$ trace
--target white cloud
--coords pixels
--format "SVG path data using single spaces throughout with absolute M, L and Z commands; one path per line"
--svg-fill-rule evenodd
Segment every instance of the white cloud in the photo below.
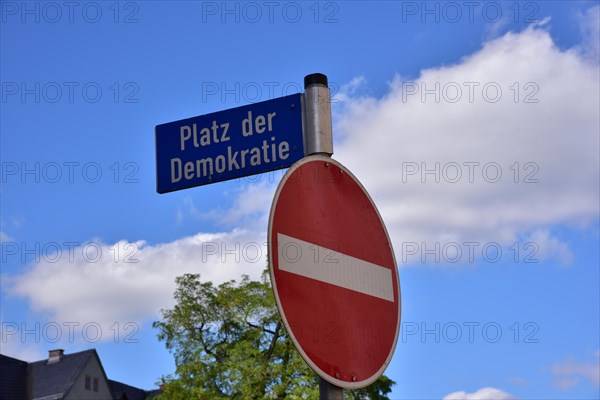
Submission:
M 485 27 L 485 36 L 487 40 L 491 40 L 496 38 L 506 31 L 506 27 L 507 28 L 511 21 L 510 17 L 507 15 L 503 15 L 498 21 L 488 22 Z
M 556 259 L 559 263 L 561 265 L 567 266 L 572 264 L 573 258 L 573 254 L 569 247 L 565 243 L 561 242 L 555 237 L 553 237 L 548 229 L 537 229 L 526 238 L 526 243 L 533 243 L 538 247 L 528 249 L 530 254 L 535 253 L 535 258 L 541 261 L 549 259 Z
M 576 49 L 560 50 L 545 29 L 533 26 L 519 33 L 510 33 L 486 43 L 481 50 L 454 65 L 424 70 L 415 81 L 406 81 L 398 75 L 391 84 L 389 93 L 382 98 L 345 96 L 336 113 L 334 136 L 342 139 L 336 146 L 335 158 L 348 166 L 363 183 L 378 205 L 398 253 L 405 242 L 486 242 L 495 241 L 507 246 L 524 237 L 542 238 L 546 254 L 558 254 L 563 261 L 570 262 L 570 249 L 547 227 L 559 224 L 581 228 L 599 215 L 598 180 L 599 160 L 598 152 L 599 100 L 598 61 L 592 62 Z M 437 169 L 437 175 L 424 171 Z
M 351 99 L 350 95 L 351 96 L 356 96 L 358 90 L 364 88 L 366 81 L 365 76 L 358 76 L 353 78 L 350 82 L 342 85 L 338 93 L 332 93 L 331 103 L 334 104 L 340 101 L 347 101 Z
M 444 400 L 512 400 L 517 399 L 511 395 L 496 388 L 486 387 L 479 390 L 473 393 L 468 393 L 464 391 L 459 391 L 449 394 L 442 399 Z
M 2 326 L 2 330 L 0 335 L 1 343 L 1 354 L 21 360 L 31 362 L 41 359 L 47 354 L 47 350 L 43 349 L 44 344 L 32 341 L 28 342 L 22 339 L 21 325 L 12 322 L 0 321 L 0 326 Z M 33 337 L 30 333 L 29 338 Z
M 0 231 L 0 242 L 10 242 L 15 240 L 3 231 Z
M 169 242 L 152 245 L 143 241 L 131 242 L 125 241 L 109 244 L 94 240 L 73 248 L 64 248 L 54 253 L 40 255 L 39 261 L 30 265 L 25 273 L 18 275 L 2 275 L 3 290 L 10 295 L 28 299 L 31 309 L 43 317 L 39 330 L 42 337 L 48 327 L 48 336 L 53 337 L 55 323 L 62 331 L 64 340 L 70 323 L 78 323 L 74 330 L 76 339 L 96 338 L 96 326 L 102 333 L 99 341 L 112 339 L 116 325 L 123 337 L 129 333 L 125 325 L 130 322 L 139 327 L 144 321 L 159 319 L 159 310 L 172 306 L 176 277 L 186 273 L 200 273 L 202 280 L 217 284 L 246 275 L 258 280 L 267 264 L 266 228 L 269 208 L 273 197 L 275 177 L 264 173 L 255 185 L 243 184 L 230 195 L 235 199 L 230 207 L 204 212 L 196 206 L 191 196 L 184 197 L 183 209 L 177 210 L 177 221 L 189 216 L 199 219 L 219 220 L 222 225 L 235 227 L 224 232 L 201 233 Z M 10 320 L 11 325 L 17 324 L 20 332 L 22 323 L 31 330 L 35 324 Z M 87 323 L 91 326 L 88 335 L 83 330 Z M 10 337 L 18 337 L 18 333 Z
M 583 40 L 580 50 L 584 57 L 597 62 L 600 57 L 600 6 L 590 7 L 585 13 L 579 15 L 580 28 Z
M 269 180 L 269 174 L 262 174 L 263 180 L 253 185 L 245 185 L 236 191 L 234 203 L 230 208 L 212 211 L 211 216 L 214 220 L 226 225 L 241 225 L 245 226 L 252 224 L 258 227 L 265 227 L 268 222 L 266 218 L 272 202 L 274 195 L 276 184 Z M 278 175 L 282 176 L 281 171 Z M 278 173 L 274 171 L 272 174 Z
M 581 383 L 582 379 L 586 380 L 596 387 L 600 387 L 600 356 L 599 352 L 595 352 L 595 360 L 587 362 L 580 362 L 569 356 L 563 363 L 555 363 L 552 368 L 552 372 L 554 376 L 554 385 L 561 389 L 568 389 Z
M 519 376 L 512 376 L 508 378 L 508 380 L 509 382 L 514 385 L 520 385 L 518 386 L 524 385 L 528 382 L 523 378 Z
M 191 196 L 187 196 L 183 199 L 184 203 L 183 212 L 181 208 L 177 214 L 177 220 L 181 221 L 184 215 L 188 215 L 199 220 L 209 220 L 225 227 L 230 227 L 243 226 L 248 229 L 259 230 L 265 229 L 268 222 L 268 214 L 274 195 L 277 184 L 283 175 L 284 171 L 274 171 L 240 179 L 241 185 L 233 190 L 224 194 L 225 197 L 232 198 L 232 204 L 227 207 L 220 208 L 203 211 L 198 208 L 194 200 Z
M 107 333 L 113 323 L 140 322 L 159 317 L 159 310 L 173 305 L 172 297 L 175 287 L 174 278 L 185 273 L 201 273 L 202 279 L 217 284 L 247 274 L 257 280 L 266 265 L 266 240 L 260 233 L 237 229 L 224 233 L 201 233 L 168 243 L 150 245 L 142 241 L 132 243 L 123 241 L 110 245 L 97 241 L 88 242 L 80 246 L 43 256 L 38 263 L 31 265 L 27 272 L 16 276 L 3 276 L 2 282 L 8 294 L 28 298 L 32 310 L 46 316 L 48 321 L 64 326 L 64 322 L 96 323 Z

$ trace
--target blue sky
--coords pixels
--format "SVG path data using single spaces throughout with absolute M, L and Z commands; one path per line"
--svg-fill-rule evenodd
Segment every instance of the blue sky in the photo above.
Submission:
M 302 91 L 303 76 L 317 71 L 328 75 L 333 94 L 334 157 L 352 170 L 370 192 L 387 225 L 399 265 L 402 294 L 402 329 L 394 357 L 385 373 L 396 381 L 392 399 L 599 398 L 600 333 L 599 219 L 599 101 L 598 2 L 576 1 L 505 2 L 157 2 L 26 2 L 2 1 L 1 42 L 1 291 L 2 353 L 28 360 L 44 359 L 49 349 L 61 347 L 70 352 L 96 347 L 109 377 L 149 390 L 162 375 L 174 372 L 174 361 L 151 327 L 161 308 L 171 307 L 175 277 L 189 271 L 218 282 L 248 274 L 256 279 L 266 264 L 266 235 L 269 206 L 282 171 L 161 195 L 155 192 L 154 125 Z M 264 247 L 259 260 L 240 250 L 252 242 Z

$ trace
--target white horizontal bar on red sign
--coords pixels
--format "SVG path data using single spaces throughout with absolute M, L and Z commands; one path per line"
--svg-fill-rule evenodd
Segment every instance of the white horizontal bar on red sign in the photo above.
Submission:
M 350 256 L 328 248 L 282 234 L 277 233 L 279 269 L 288 272 L 344 288 L 392 302 L 394 302 L 393 277 L 390 269 Z

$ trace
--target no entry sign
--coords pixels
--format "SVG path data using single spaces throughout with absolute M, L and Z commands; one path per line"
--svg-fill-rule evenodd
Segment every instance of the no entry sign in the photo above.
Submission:
M 398 336 L 401 308 L 400 289 L 396 263 L 389 237 L 379 213 L 366 191 L 354 176 L 338 162 L 326 156 L 315 155 L 304 158 L 292 166 L 280 183 L 274 198 L 269 221 L 269 261 L 273 288 L 279 310 L 291 339 L 302 356 L 315 372 L 335 386 L 353 389 L 369 385 L 381 375 L 391 360 Z

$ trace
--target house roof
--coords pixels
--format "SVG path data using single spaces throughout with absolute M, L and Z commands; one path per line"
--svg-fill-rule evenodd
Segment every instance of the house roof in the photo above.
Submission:
M 47 359 L 42 360 L 35 362 L 29 364 L 29 370 L 31 386 L 31 398 L 35 399 L 59 395 L 65 396 L 70 390 L 90 359 L 95 357 L 99 360 L 95 349 L 80 352 L 62 355 L 60 361 L 49 364 Z
M 146 391 L 146 399 L 151 399 L 163 393 L 162 389 L 158 388 L 160 389 L 154 389 Z
M 21 400 L 27 398 L 27 373 L 28 363 L 17 359 L 0 354 L 0 400 Z
M 114 380 L 109 380 L 109 384 L 112 390 L 116 400 L 145 400 L 147 395 L 146 391 Z
M 112 400 L 145 400 L 160 394 L 160 390 L 146 391 L 117 381 L 109 380 L 106 376 L 103 366 L 95 349 L 91 349 L 75 353 L 61 355 L 59 361 L 48 363 L 48 359 L 29 363 L 0 354 L 0 400 L 15 400 L 32 399 L 63 398 L 67 396 L 91 359 L 95 358 L 104 377 L 110 388 Z

